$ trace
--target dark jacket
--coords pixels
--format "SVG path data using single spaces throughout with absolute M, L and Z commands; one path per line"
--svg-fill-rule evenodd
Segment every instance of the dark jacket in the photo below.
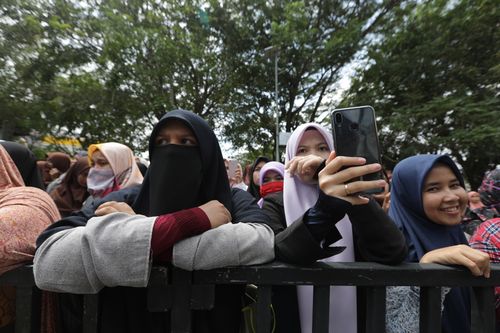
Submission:
M 335 205 L 336 215 L 331 221 L 323 225 L 319 231 L 315 227 L 307 224 L 308 210 L 303 216 L 287 228 L 286 225 L 282 191 L 266 196 L 262 208 L 269 218 L 266 223 L 272 228 L 276 235 L 275 246 L 276 260 L 294 264 L 309 264 L 321 259 L 329 257 L 339 250 L 320 246 L 319 240 L 327 239 L 326 246 L 340 240 L 341 236 L 334 225 L 347 213 L 352 224 L 356 258 L 357 261 L 372 261 L 385 264 L 398 264 L 403 261 L 407 253 L 406 243 L 404 237 L 391 219 L 372 198 L 368 204 L 353 206 L 341 199 L 331 198 L 328 204 Z

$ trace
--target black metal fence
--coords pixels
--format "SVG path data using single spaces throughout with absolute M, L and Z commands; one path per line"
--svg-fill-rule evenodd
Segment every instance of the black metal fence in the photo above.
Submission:
M 404 264 L 397 266 L 390 266 L 373 263 L 319 263 L 306 267 L 294 266 L 275 262 L 265 265 L 242 267 L 230 267 L 211 270 L 190 272 L 174 268 L 156 267 L 152 271 L 148 288 L 148 307 L 151 312 L 165 312 L 170 311 L 172 332 L 191 332 L 191 310 L 212 308 L 214 301 L 214 284 L 253 284 L 258 286 L 258 292 L 256 332 L 260 333 L 269 332 L 271 325 L 271 313 L 269 309 L 271 301 L 271 287 L 277 285 L 314 285 L 313 318 L 313 332 L 317 333 L 328 332 L 329 292 L 329 285 L 366 286 L 366 315 L 365 331 L 369 333 L 385 332 L 385 304 L 386 286 L 420 286 L 420 332 L 436 333 L 441 331 L 440 320 L 441 286 L 472 286 L 475 302 L 472 320 L 473 333 L 495 333 L 494 286 L 500 286 L 500 264 L 492 264 L 491 278 L 475 277 L 465 268 L 444 266 L 436 264 Z M 16 332 L 36 332 L 39 324 L 37 305 L 39 301 L 33 279 L 31 266 L 26 266 L 0 276 L 0 285 L 13 285 L 17 287 Z M 85 295 L 84 332 L 89 333 L 97 332 L 97 295 Z

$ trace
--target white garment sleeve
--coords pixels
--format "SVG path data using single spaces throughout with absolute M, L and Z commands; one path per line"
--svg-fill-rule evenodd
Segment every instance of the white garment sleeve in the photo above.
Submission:
M 150 245 L 153 226 L 157 217 L 147 217 L 140 215 L 130 215 L 123 213 L 113 213 L 104 216 L 91 218 L 85 226 L 64 230 L 49 237 L 37 250 L 34 260 L 34 271 L 35 283 L 40 289 L 58 292 L 85 294 L 97 293 L 104 287 L 124 286 L 137 287 L 146 287 L 148 282 L 151 266 L 151 250 Z
M 185 239 L 175 244 L 173 250 L 173 264 L 176 266 L 185 270 L 205 270 L 228 266 L 252 265 L 265 263 L 274 260 L 274 234 L 271 228 L 266 225 L 258 223 L 228 223 L 205 232 L 199 235 Z

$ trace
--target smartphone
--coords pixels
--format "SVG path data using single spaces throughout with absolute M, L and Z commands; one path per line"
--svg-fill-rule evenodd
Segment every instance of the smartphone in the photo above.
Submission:
M 377 163 L 381 164 L 378 136 L 374 109 L 370 106 L 360 106 L 333 110 L 331 118 L 334 145 L 337 156 L 343 156 L 362 157 L 366 159 L 366 164 Z M 366 181 L 384 179 L 383 171 L 373 173 L 362 176 L 360 180 Z M 381 188 L 368 191 L 363 193 L 370 194 L 382 193 L 385 189 Z
M 236 172 L 238 165 L 238 161 L 234 159 L 228 159 L 228 170 L 227 168 L 228 176 L 229 178 L 233 178 L 236 176 Z

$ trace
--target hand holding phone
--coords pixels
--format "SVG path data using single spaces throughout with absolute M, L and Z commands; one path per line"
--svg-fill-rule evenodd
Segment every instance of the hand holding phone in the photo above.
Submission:
M 367 164 L 365 159 L 360 157 L 336 156 L 336 152 L 332 152 L 326 161 L 325 167 L 320 171 L 318 179 L 320 188 L 325 194 L 339 198 L 349 202 L 354 205 L 366 204 L 370 200 L 360 194 L 376 191 L 380 187 L 384 187 L 386 183 L 384 180 L 372 180 L 368 181 L 358 180 L 362 177 L 381 169 L 381 165 L 377 163 Z

